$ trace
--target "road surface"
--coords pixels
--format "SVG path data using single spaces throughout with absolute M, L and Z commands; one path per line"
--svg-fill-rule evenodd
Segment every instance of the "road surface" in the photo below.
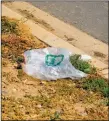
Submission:
M 106 43 L 108 43 L 108 3 L 106 2 L 61 2 L 63 1 L 59 2 L 35 2 L 31 1 L 32 4 L 37 7 L 53 15 L 61 20 L 70 24 L 76 27 L 81 30 Z

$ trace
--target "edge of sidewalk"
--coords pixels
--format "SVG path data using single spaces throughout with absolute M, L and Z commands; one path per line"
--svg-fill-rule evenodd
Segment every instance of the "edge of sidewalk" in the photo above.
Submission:
M 60 38 L 46 30 L 33 22 L 34 21 L 28 20 L 24 23 L 29 26 L 31 33 L 42 41 L 46 43 L 51 46 L 58 47 L 63 47 L 68 49 L 76 53 L 81 54 L 86 54 L 83 51 L 75 47 L 66 41 Z M 2 15 L 7 16 L 12 18 L 21 19 L 25 17 L 23 16 L 20 14 L 19 14 L 6 6 L 2 5 Z M 103 69 L 106 68 L 106 69 L 102 71 L 102 75 L 106 78 L 108 78 L 108 65 L 105 64 L 98 60 L 94 58 L 92 58 L 92 63 L 95 67 Z

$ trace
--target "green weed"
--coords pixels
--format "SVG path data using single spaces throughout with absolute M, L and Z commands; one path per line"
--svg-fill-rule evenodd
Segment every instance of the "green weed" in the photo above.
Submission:
M 10 33 L 18 34 L 18 28 L 17 30 L 18 26 L 16 22 L 13 22 L 9 20 L 8 19 L 8 18 L 4 16 L 1 18 L 1 22 L 2 28 L 1 32 L 6 34 L 7 33 L 11 34 Z
M 87 90 L 95 91 L 99 91 L 100 92 L 106 97 L 108 97 L 109 95 L 108 85 L 107 84 L 103 78 L 92 78 L 85 80 L 85 82 L 83 84 L 83 88 Z
M 70 57 L 70 61 L 73 66 L 77 69 L 83 72 L 88 73 L 94 72 L 94 69 L 92 72 L 92 68 L 91 65 L 87 62 L 79 59 L 79 58 L 81 55 L 76 54 L 71 56 Z
M 24 57 L 22 56 L 18 56 L 17 58 L 17 62 L 22 63 L 24 62 Z
M 61 119 L 60 116 L 59 112 L 55 111 L 57 112 L 55 112 L 53 118 L 51 115 L 50 117 L 50 121 L 54 121 L 58 119 Z
M 105 97 L 109 97 L 109 88 L 107 87 L 105 87 L 102 91 L 102 92 L 104 96 Z

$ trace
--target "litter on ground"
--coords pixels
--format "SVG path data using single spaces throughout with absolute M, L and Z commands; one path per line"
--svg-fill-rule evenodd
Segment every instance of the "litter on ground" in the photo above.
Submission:
M 25 63 L 24 67 L 23 68 L 25 72 L 29 75 L 33 77 L 38 78 L 42 80 L 55 80 L 63 78 L 70 78 L 74 79 L 74 78 L 78 79 L 88 76 L 85 73 L 77 69 L 71 64 L 70 59 L 69 59 L 72 54 L 73 56 L 73 53 L 68 50 L 63 48 L 47 47 L 48 48 L 39 49 L 35 49 L 29 50 L 24 53 Z M 87 61 L 91 59 L 91 57 L 86 55 L 82 55 L 81 54 L 80 59 Z

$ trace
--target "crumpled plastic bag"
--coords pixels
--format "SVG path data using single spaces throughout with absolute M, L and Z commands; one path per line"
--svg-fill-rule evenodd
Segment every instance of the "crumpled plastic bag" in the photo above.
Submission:
M 24 51 L 25 64 L 23 68 L 24 72 L 29 75 L 36 78 L 43 80 L 55 80 L 59 79 L 64 78 L 79 79 L 87 76 L 88 75 L 83 72 L 78 70 L 73 66 L 72 65 L 69 60 L 70 55 L 74 54 L 68 50 L 63 48 L 47 47 L 48 48 L 38 49 L 29 50 L 25 52 Z

